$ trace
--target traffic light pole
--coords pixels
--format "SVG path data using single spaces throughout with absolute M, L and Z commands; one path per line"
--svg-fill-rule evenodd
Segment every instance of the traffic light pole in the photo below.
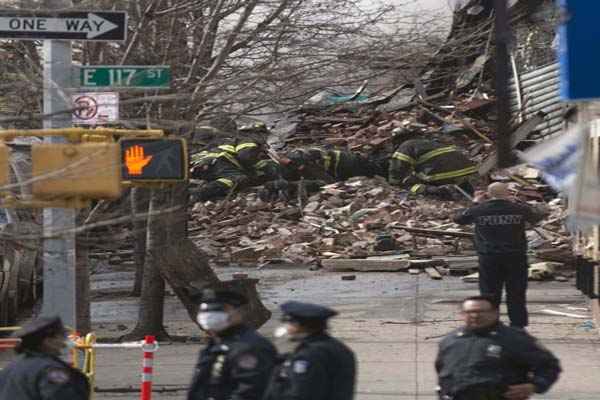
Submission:
M 75 242 L 75 210 L 62 208 L 46 208 L 43 212 L 43 298 L 42 315 L 60 315 L 65 325 L 75 328 L 77 324 L 76 299 L 76 265 Z M 64 89 L 70 87 L 72 53 L 70 41 L 45 40 L 43 47 L 43 83 L 44 87 L 43 108 L 44 115 L 53 115 L 44 120 L 44 128 L 63 128 L 72 126 L 71 113 L 59 113 L 71 108 L 70 99 L 70 92 Z M 72 6 L 71 1 L 59 0 L 46 0 L 46 8 L 51 9 L 65 9 Z M 43 140 L 48 143 L 61 143 L 66 141 L 61 137 L 47 137 Z
M 495 16 L 496 63 L 496 73 L 497 119 L 497 156 L 498 168 L 505 168 L 512 165 L 511 160 L 512 153 L 510 142 L 510 129 L 509 124 L 510 119 L 509 80 L 509 58 L 508 47 L 510 39 L 510 29 L 508 17 L 508 13 L 507 0 L 494 0 Z

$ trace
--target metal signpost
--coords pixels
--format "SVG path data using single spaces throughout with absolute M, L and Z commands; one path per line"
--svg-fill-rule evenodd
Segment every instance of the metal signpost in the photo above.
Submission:
M 78 79 L 78 85 L 82 88 L 86 89 L 91 88 L 107 88 L 114 89 L 118 88 L 139 89 L 164 89 L 170 87 L 171 75 L 171 70 L 169 66 L 81 66 L 77 75 Z
M 45 40 L 43 46 L 43 113 L 52 116 L 44 119 L 44 128 L 64 128 L 72 125 L 70 112 L 64 112 L 71 109 L 70 96 L 65 89 L 71 86 L 72 53 L 70 40 L 105 41 L 122 41 L 126 39 L 127 25 L 127 14 L 123 12 L 105 12 L 87 11 L 67 12 L 3 10 L 0 14 L 0 38 L 32 40 Z M 58 314 L 67 326 L 77 327 L 76 298 L 75 211 L 70 209 L 50 208 L 44 209 L 43 246 L 44 292 L 42 314 Z M 73 6 L 70 0 L 47 0 L 43 3 L 48 9 L 63 10 Z M 45 138 L 50 143 L 64 142 L 63 138 Z

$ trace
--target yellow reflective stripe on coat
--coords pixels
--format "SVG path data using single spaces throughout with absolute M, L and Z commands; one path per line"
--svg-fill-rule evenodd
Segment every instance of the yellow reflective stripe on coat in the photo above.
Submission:
M 271 163 L 275 163 L 274 162 L 273 160 L 259 160 L 254 166 L 255 169 L 261 169 L 267 166 Z
M 212 158 L 217 158 L 219 157 L 221 153 L 213 153 L 205 151 L 202 151 L 202 152 L 194 154 L 191 157 L 191 161 L 192 165 L 197 164 L 207 159 Z
M 414 194 L 416 194 L 421 190 L 419 189 L 424 188 L 424 185 L 422 184 L 415 184 L 410 188 L 410 192 Z
M 416 165 L 416 161 L 411 157 L 407 155 L 400 152 L 396 152 L 394 153 L 393 153 L 392 157 L 401 161 L 407 162 L 412 165 Z
M 336 178 L 338 175 L 338 171 L 340 160 L 341 151 L 339 150 L 335 150 L 334 152 L 335 156 L 334 169 L 334 174 Z
M 440 155 L 445 154 L 452 152 L 457 151 L 457 147 L 455 146 L 449 146 L 447 147 L 439 148 L 426 153 L 421 156 L 417 159 L 416 164 L 420 164 L 428 161 Z
M 219 182 L 225 185 L 230 188 L 232 188 L 234 186 L 234 182 L 232 180 L 225 178 L 220 178 L 216 181 Z
M 451 171 L 429 175 L 422 173 L 418 173 L 417 176 L 421 179 L 425 181 L 430 182 L 453 178 L 462 177 L 468 175 L 474 174 L 478 171 L 476 166 L 471 166 L 466 168 L 458 170 Z
M 223 153 L 220 153 L 219 157 L 223 157 L 225 158 L 233 164 L 240 169 L 244 169 L 243 168 L 241 165 L 230 153 L 226 152 L 221 152 Z
M 238 152 L 244 149 L 257 147 L 259 146 L 255 143 L 251 142 L 246 142 L 248 143 L 244 143 L 238 144 L 235 148 L 235 152 Z
M 324 168 L 327 172 L 328 171 L 331 165 L 331 161 L 332 161 L 330 156 L 328 155 L 323 155 L 324 164 Z
M 229 153 L 231 153 L 235 154 L 236 152 L 236 147 L 232 145 L 219 145 L 218 148 L 225 151 Z

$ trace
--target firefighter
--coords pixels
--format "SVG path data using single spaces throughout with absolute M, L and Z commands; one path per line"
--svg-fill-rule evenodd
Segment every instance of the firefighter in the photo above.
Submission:
M 410 139 L 403 142 L 397 147 L 390 160 L 388 178 L 391 184 L 404 186 L 414 194 L 447 194 L 447 186 L 456 185 L 472 197 L 474 190 L 470 180 L 478 170 L 473 162 L 466 157 L 456 145 L 445 145 L 432 140 L 422 139 Z
M 289 152 L 285 156 L 286 162 L 284 166 L 284 175 L 290 180 L 299 180 L 301 176 L 306 179 L 314 179 L 323 180 L 329 183 L 346 180 L 355 176 L 364 176 L 371 177 L 379 173 L 379 172 L 374 162 L 361 154 L 345 150 L 334 149 L 328 150 L 317 148 L 310 148 L 306 149 L 295 149 Z
M 268 159 L 265 142 L 265 138 L 268 134 L 268 130 L 264 123 L 256 123 L 248 125 L 244 125 L 239 128 L 238 135 L 238 139 L 234 149 L 237 158 L 246 170 L 254 170 L 258 161 L 264 160 Z
M 227 144 L 222 144 L 211 150 L 205 151 L 192 155 L 191 160 L 192 169 L 191 174 L 192 178 L 208 181 L 198 191 L 195 196 L 198 201 L 205 201 L 226 196 L 231 192 L 235 190 L 240 189 L 249 183 L 249 178 L 243 166 L 237 159 L 235 149 L 235 145 Z
M 229 192 L 251 186 L 257 186 L 276 181 L 278 186 L 283 186 L 287 185 L 283 178 L 282 166 L 270 157 L 263 144 L 252 141 L 243 141 L 238 144 L 223 144 L 210 151 L 205 151 L 192 155 L 192 178 L 208 181 L 197 193 L 197 200 L 203 201 L 226 196 Z

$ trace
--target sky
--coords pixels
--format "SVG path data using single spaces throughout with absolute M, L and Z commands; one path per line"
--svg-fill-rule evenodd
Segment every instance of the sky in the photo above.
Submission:
M 438 22 L 443 31 L 449 32 L 451 21 L 452 11 L 456 4 L 461 3 L 468 0 L 362 0 L 365 7 L 371 7 L 377 4 L 392 5 L 396 6 L 399 13 L 412 16 L 420 16 L 423 21 L 429 25 L 432 20 L 432 15 L 435 15 L 434 20 Z

